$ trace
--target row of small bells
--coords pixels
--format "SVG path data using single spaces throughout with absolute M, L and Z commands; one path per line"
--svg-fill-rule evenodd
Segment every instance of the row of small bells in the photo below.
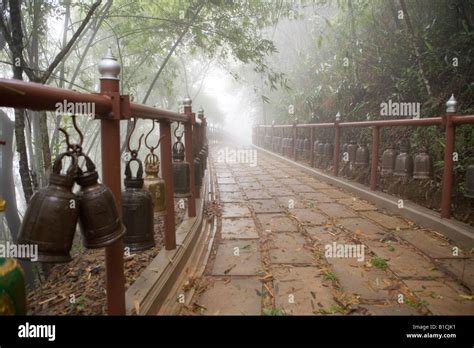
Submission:
M 48 186 L 36 192 L 29 203 L 20 231 L 19 244 L 38 244 L 38 262 L 67 262 L 71 260 L 70 252 L 78 221 L 82 232 L 84 247 L 92 249 L 106 247 L 124 236 L 124 245 L 132 251 L 139 251 L 151 248 L 155 245 L 154 234 L 154 216 L 162 216 L 166 214 L 166 193 L 165 182 L 159 175 L 160 162 L 157 155 L 152 152 L 145 159 L 145 176 L 143 180 L 143 164 L 136 156 L 136 151 L 126 164 L 124 185 L 125 189 L 122 193 L 122 210 L 123 224 L 118 213 L 113 195 L 109 188 L 97 181 L 99 177 L 91 158 L 81 153 L 66 152 L 59 155 L 54 164 Z M 184 147 L 179 138 L 173 147 L 173 173 L 175 198 L 191 197 L 189 174 L 189 163 L 184 160 Z M 207 160 L 206 148 L 203 148 L 199 154 L 202 165 L 195 173 L 196 187 L 200 187 Z M 65 174 L 61 174 L 62 162 L 65 157 L 71 157 L 72 163 Z M 87 171 L 83 172 L 77 164 L 80 157 L 85 159 Z M 130 165 L 133 161 L 138 163 L 137 176 L 132 176 Z M 76 194 L 72 191 L 75 182 L 81 186 L 81 192 Z

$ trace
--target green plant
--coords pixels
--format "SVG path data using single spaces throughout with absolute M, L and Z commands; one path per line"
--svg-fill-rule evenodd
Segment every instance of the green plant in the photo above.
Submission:
M 388 265 L 385 259 L 381 258 L 377 256 L 374 256 L 371 260 L 371 264 L 375 267 L 380 269 L 385 270 L 387 269 Z
M 285 311 L 283 309 L 277 308 L 264 308 L 263 311 L 263 315 L 266 316 L 282 316 L 286 315 Z

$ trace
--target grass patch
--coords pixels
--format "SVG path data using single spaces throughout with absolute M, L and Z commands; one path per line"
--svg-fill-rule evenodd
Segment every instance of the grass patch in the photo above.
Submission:
M 373 266 L 382 270 L 386 270 L 388 267 L 386 260 L 377 256 L 376 256 L 371 259 L 371 263 Z
M 264 308 L 263 311 L 263 315 L 266 316 L 285 316 L 286 314 L 283 309 L 277 308 Z
M 331 272 L 326 272 L 323 274 L 323 278 L 326 280 L 330 280 L 335 281 L 337 280 L 337 275 L 336 277 L 335 273 Z

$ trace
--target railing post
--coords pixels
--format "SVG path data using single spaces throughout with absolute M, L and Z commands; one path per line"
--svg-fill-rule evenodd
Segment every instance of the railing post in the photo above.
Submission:
M 314 167 L 314 157 L 313 144 L 315 140 L 314 141 L 315 135 L 315 129 L 316 128 L 312 127 L 310 129 L 310 166 L 313 167 Z
M 160 124 L 160 136 L 162 139 L 160 147 L 161 161 L 161 167 L 163 178 L 165 182 L 166 192 L 166 206 L 167 211 L 164 219 L 165 221 L 165 233 L 164 235 L 165 249 L 168 250 L 176 249 L 175 213 L 174 204 L 174 189 L 172 164 L 171 126 L 170 122 L 166 121 L 162 121 Z
M 333 174 L 334 176 L 338 176 L 340 147 L 340 129 L 339 125 L 340 119 L 340 115 L 339 111 L 336 115 L 335 126 L 335 143 L 334 147 L 333 164 Z
M 121 205 L 121 187 L 120 124 L 120 107 L 114 109 L 114 114 L 109 118 L 105 117 L 101 118 L 101 146 L 102 168 L 102 177 L 103 183 L 109 187 L 113 193 L 119 214 L 122 212 Z M 107 306 L 107 311 L 109 315 L 125 315 L 125 288 L 124 265 L 123 255 L 124 251 L 123 241 L 122 238 L 106 248 L 105 253 Z M 120 65 L 113 56 L 110 47 L 105 57 L 101 59 L 99 64 L 100 80 L 100 93 L 111 96 L 116 104 L 114 105 L 120 105 L 119 95 L 120 89 L 119 77 L 120 69 Z
M 455 126 L 450 118 L 456 114 L 456 110 L 457 102 L 453 94 L 446 104 L 447 108 L 444 118 L 445 130 L 445 142 L 444 165 L 441 206 L 441 218 L 449 219 L 451 214 L 451 197 L 452 193 L 453 171 L 454 164 L 453 163 L 453 156 L 455 140 Z
M 297 118 L 296 118 L 293 124 L 293 137 L 292 150 L 293 160 L 296 161 L 297 161 L 296 143 L 297 131 L 296 125 L 297 123 Z
M 196 205 L 195 198 L 196 196 L 194 170 L 195 170 L 194 165 L 193 146 L 193 128 L 195 121 L 195 115 L 192 111 L 192 100 L 188 97 L 186 97 L 183 102 L 184 106 L 184 112 L 188 117 L 189 121 L 184 124 L 185 132 L 185 156 L 186 160 L 189 164 L 190 170 L 190 175 L 189 182 L 190 180 L 191 197 L 188 198 L 188 217 L 196 217 Z
M 371 165 L 370 184 L 370 188 L 372 191 L 376 191 L 377 181 L 378 158 L 379 143 L 380 139 L 380 128 L 379 126 L 375 126 L 374 128 L 373 126 L 372 145 L 372 154 Z

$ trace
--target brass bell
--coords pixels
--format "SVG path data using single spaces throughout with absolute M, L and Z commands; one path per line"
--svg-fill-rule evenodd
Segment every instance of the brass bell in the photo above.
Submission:
M 177 135 L 177 141 L 173 145 L 172 151 L 173 165 L 173 172 L 174 194 L 175 198 L 186 198 L 191 196 L 190 181 L 190 167 L 189 163 L 185 161 L 185 149 L 184 145 L 181 141 L 182 134 L 179 138 Z
M 349 155 L 349 161 L 350 163 L 354 163 L 356 158 L 356 154 L 358 147 L 355 141 L 356 140 L 350 140 L 350 141 L 347 147 L 348 157 Z
M 428 179 L 431 177 L 432 165 L 430 154 L 426 153 L 426 149 L 422 149 L 422 152 L 415 155 L 414 160 L 414 169 L 413 178 L 418 179 Z
M 154 207 L 154 212 L 156 216 L 161 216 L 166 215 L 166 187 L 165 182 L 159 175 L 160 162 L 158 156 L 153 153 L 149 153 L 145 159 L 145 170 L 144 189 L 148 191 L 151 195 Z
M 143 173 L 143 166 L 140 160 L 132 157 L 126 164 L 124 184 L 126 189 L 122 193 L 122 215 L 123 223 L 126 228 L 126 232 L 124 236 L 124 245 L 132 251 L 139 251 L 148 249 L 154 247 L 155 243 L 154 236 L 154 215 L 153 200 L 151 195 L 148 191 L 143 189 L 144 184 Z M 133 161 L 138 163 L 138 168 L 136 177 L 132 176 L 130 165 Z
M 79 174 L 76 179 L 77 183 L 82 187 L 78 197 L 80 204 L 79 220 L 85 248 L 101 248 L 112 244 L 119 239 L 125 234 L 125 228 L 120 218 L 113 194 L 108 187 L 98 182 L 98 174 L 94 164 L 90 158 L 84 154 L 80 154 L 79 157 L 84 157 L 87 171 L 83 172 L 79 167 Z
M 470 157 L 468 161 L 468 165 L 466 169 L 466 175 L 465 188 L 466 190 L 464 196 L 470 198 L 474 198 L 474 157 Z
M 307 138 L 305 138 L 303 142 L 303 155 L 304 159 L 308 160 L 309 159 L 310 143 L 309 139 Z
M 394 148 L 390 147 L 383 152 L 382 157 L 381 165 L 382 167 L 381 171 L 381 175 L 384 176 L 393 174 L 394 171 L 397 154 L 396 150 Z
M 76 197 L 72 190 L 74 183 L 74 178 L 78 169 L 77 164 L 77 157 L 69 153 L 62 153 L 57 158 L 54 163 L 48 186 L 36 192 L 32 197 L 28 205 L 20 230 L 18 240 L 18 244 L 27 244 L 38 245 L 38 256 L 37 261 L 57 263 L 62 262 L 69 262 L 71 258 L 69 253 L 71 248 L 76 227 L 79 215 L 79 202 L 76 201 Z M 61 174 L 62 162 L 65 156 L 72 157 L 72 162 L 65 175 Z
M 402 143 L 400 146 L 400 153 L 396 158 L 395 166 L 394 175 L 397 176 L 407 177 L 412 175 L 413 171 L 413 158 L 408 152 L 409 147 L 407 143 Z
M 363 144 L 359 146 L 356 152 L 355 165 L 361 167 L 367 167 L 369 164 L 369 152 L 367 146 L 364 144 Z
M 152 198 L 154 209 L 154 216 L 161 216 L 166 215 L 166 185 L 164 180 L 159 176 L 160 164 L 159 158 L 154 152 L 159 146 L 162 138 L 159 138 L 155 146 L 149 145 L 148 141 L 149 137 L 153 132 L 155 127 L 155 121 L 152 121 L 152 126 L 145 138 L 145 146 L 148 148 L 149 152 L 145 158 L 145 168 L 144 189 L 150 193 Z M 136 156 L 140 148 L 141 140 L 140 137 L 138 150 L 134 152 L 129 148 L 132 156 Z M 135 123 L 134 121 L 132 133 L 135 128 Z M 130 141 L 131 132 L 129 139 Z
M 330 161 L 333 159 L 334 149 L 333 144 L 329 142 L 326 142 L 324 146 L 324 152 L 326 160 L 327 161 L 329 162 Z

